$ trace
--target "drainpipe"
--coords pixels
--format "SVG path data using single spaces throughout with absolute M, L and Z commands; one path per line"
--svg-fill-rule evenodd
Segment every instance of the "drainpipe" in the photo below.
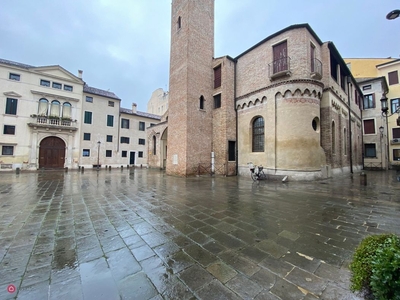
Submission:
M 234 62 L 234 101 L 234 106 L 236 118 L 236 147 L 235 151 L 236 165 L 236 175 L 238 175 L 238 168 L 239 164 L 238 157 L 238 145 L 239 147 L 238 138 L 238 113 L 236 103 L 236 91 L 237 77 L 236 73 L 237 65 L 237 59 L 235 59 Z
M 348 97 L 348 102 L 349 120 L 349 146 L 350 164 L 350 173 L 353 174 L 353 167 L 352 150 L 352 138 L 351 119 L 351 94 L 350 89 L 351 77 L 349 76 L 347 76 Z
M 118 128 L 117 135 L 118 133 L 117 142 L 117 151 L 119 154 L 120 144 L 120 135 L 121 119 L 121 113 L 119 113 L 118 118 Z

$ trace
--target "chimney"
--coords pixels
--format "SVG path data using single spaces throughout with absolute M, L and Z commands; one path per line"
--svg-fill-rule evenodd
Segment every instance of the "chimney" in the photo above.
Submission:
M 82 72 L 82 70 L 78 70 L 78 77 L 82 79 L 83 70 Z
M 137 104 L 136 103 L 132 103 L 132 112 L 136 114 L 137 110 Z

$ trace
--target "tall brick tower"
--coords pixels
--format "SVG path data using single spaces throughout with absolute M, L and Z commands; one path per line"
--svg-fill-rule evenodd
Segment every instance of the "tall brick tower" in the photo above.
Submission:
M 214 52 L 214 0 L 172 0 L 171 41 L 169 89 L 168 138 L 167 161 L 166 169 L 167 174 L 185 176 L 197 173 L 199 164 L 210 164 L 212 148 L 212 112 L 213 106 L 212 87 L 213 73 L 212 64 Z

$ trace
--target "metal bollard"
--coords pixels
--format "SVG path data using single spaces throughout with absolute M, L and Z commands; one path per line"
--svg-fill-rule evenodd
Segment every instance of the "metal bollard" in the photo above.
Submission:
M 367 184 L 367 174 L 363 172 L 360 174 L 360 185 L 362 185 L 366 186 Z
M 84 167 L 82 165 L 81 169 L 81 173 L 84 173 Z
M 65 172 L 68 173 L 68 167 L 65 167 Z
M 109 171 L 111 171 L 111 166 L 109 166 Z
M 20 174 L 20 168 L 18 166 L 16 169 L 16 174 Z

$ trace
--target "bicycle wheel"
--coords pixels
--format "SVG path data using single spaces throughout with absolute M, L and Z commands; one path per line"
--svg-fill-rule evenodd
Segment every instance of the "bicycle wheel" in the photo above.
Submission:
M 259 174 L 259 179 L 262 180 L 266 180 L 267 178 L 266 173 L 265 175 L 264 171 L 260 171 Z

